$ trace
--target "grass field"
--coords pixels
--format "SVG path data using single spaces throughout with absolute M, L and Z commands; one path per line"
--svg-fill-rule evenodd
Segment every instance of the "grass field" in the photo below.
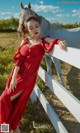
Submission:
M 41 105 L 38 101 L 34 103 L 33 104 L 30 100 L 27 108 L 26 111 L 21 119 L 20 125 L 21 133 L 56 133 L 56 132 L 53 127 L 47 116 L 44 111 Z M 4 91 L 6 83 L 7 80 L 13 66 L 14 66 L 13 57 L 13 56 L 15 52 L 19 46 L 21 41 L 21 38 L 18 38 L 18 40 L 15 39 L 17 38 L 17 33 L 0 33 L 0 49 L 6 47 L 6 49 L 7 50 L 1 51 L 0 52 L 0 94 Z M 59 117 L 68 131 L 70 133 L 80 133 L 80 125 L 67 109 L 64 106 L 57 97 L 53 94 L 51 92 L 48 87 L 47 88 L 38 76 L 37 81 L 38 85 L 41 87 L 44 94 L 52 106 L 59 116 Z M 61 62 L 61 66 L 62 72 L 63 77 L 66 88 L 75 96 L 80 100 L 80 70 L 76 68 L 71 66 L 71 65 Z M 60 81 L 57 75 L 53 63 L 53 75 L 56 80 L 60 82 Z M 41 65 L 46 68 L 45 66 L 45 62 L 43 60 L 41 64 Z M 33 121 L 34 121 L 37 128 L 34 128 L 33 125 Z M 7 48 L 6 46 L 8 45 L 10 45 Z M 14 39 L 17 41 L 14 42 Z

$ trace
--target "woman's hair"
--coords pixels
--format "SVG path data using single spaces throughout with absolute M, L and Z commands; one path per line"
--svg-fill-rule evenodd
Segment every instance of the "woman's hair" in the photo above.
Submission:
M 39 23 L 40 26 L 40 21 L 38 17 L 34 15 L 31 15 L 26 18 L 25 19 L 22 24 L 23 25 L 19 25 L 18 31 L 22 34 L 20 35 L 24 35 L 29 33 L 28 30 L 27 26 L 27 22 L 31 21 L 32 20 L 33 20 Z

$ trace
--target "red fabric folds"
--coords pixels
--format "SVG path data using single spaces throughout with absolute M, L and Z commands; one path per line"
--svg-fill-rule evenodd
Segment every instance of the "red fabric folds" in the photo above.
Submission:
M 25 111 L 26 107 L 27 104 L 31 93 L 35 85 L 38 72 L 39 68 L 41 62 L 45 52 L 50 52 L 59 39 L 54 39 L 50 44 L 46 43 L 44 38 L 43 37 L 42 41 L 43 42 L 36 45 L 33 45 L 29 47 L 28 44 L 28 39 L 24 39 L 24 43 L 23 44 L 18 50 L 15 54 L 13 59 L 16 63 L 10 75 L 6 84 L 6 87 L 2 94 L 0 98 L 0 124 L 4 123 L 4 122 L 10 125 L 10 129 L 16 130 L 17 127 L 20 122 L 20 120 L 22 116 Z M 10 93 L 9 88 L 12 77 L 14 70 L 15 66 L 20 66 L 20 68 L 19 72 L 18 72 L 16 77 L 17 79 L 17 83 L 16 87 L 13 92 Z M 10 98 L 20 92 L 21 91 L 22 91 L 21 95 L 19 97 L 12 101 L 11 100 Z
M 51 51 L 56 43 L 57 45 L 59 40 L 60 41 L 58 38 L 54 39 L 49 43 L 45 42 L 45 38 L 43 38 L 42 41 L 43 41 L 42 44 L 43 47 L 45 52 L 47 53 Z
M 13 58 L 14 61 L 16 61 L 16 66 L 21 66 L 21 65 L 23 61 L 25 57 L 26 59 L 26 55 L 27 56 L 29 51 L 29 47 L 26 45 L 25 44 L 25 40 L 24 43 L 22 45 L 15 54 Z M 27 41 L 26 40 L 26 42 L 27 42 Z

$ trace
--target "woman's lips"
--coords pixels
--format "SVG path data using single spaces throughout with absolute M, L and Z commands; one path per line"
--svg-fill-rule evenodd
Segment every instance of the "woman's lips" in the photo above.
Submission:
M 38 32 L 34 33 L 37 34 L 38 34 Z

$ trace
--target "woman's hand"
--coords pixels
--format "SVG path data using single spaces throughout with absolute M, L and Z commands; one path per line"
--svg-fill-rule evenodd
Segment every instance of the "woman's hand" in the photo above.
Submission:
M 13 92 L 16 87 L 16 83 L 17 84 L 16 78 L 12 78 L 11 82 L 10 83 L 10 93 L 12 90 Z
M 67 43 L 64 39 L 64 41 L 59 41 L 58 44 L 62 50 L 63 50 L 67 51 Z
M 20 68 L 19 66 L 16 66 L 13 73 L 11 82 L 10 83 L 10 93 L 12 90 L 13 92 L 16 87 L 17 81 L 16 76 Z

